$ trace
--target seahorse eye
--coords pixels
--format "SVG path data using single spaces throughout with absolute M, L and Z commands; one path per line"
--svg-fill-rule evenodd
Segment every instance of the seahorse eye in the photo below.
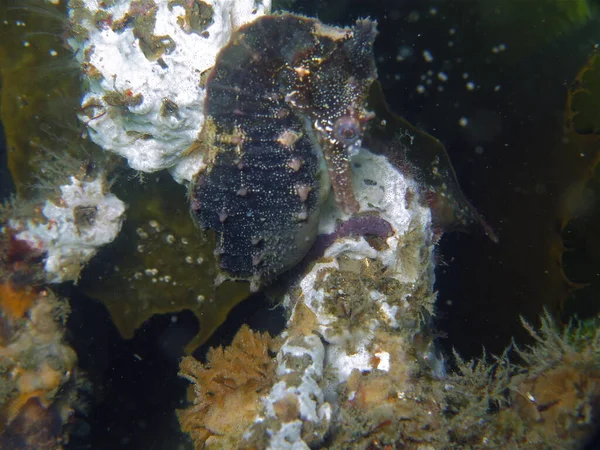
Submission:
M 356 137 L 356 133 L 354 129 L 350 127 L 347 128 L 342 130 L 343 137 L 348 140 L 353 139 Z
M 335 138 L 341 142 L 346 145 L 350 145 L 354 143 L 359 139 L 360 135 L 360 125 L 358 121 L 351 116 L 342 116 L 335 122 L 334 127 L 333 133 Z

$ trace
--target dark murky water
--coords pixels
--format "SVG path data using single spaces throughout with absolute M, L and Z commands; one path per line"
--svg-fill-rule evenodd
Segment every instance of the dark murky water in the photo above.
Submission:
M 518 318 L 523 315 L 534 323 L 544 307 L 566 320 L 572 316 L 591 317 L 599 312 L 600 265 L 599 222 L 597 200 L 600 191 L 597 172 L 585 187 L 585 202 L 576 199 L 578 213 L 561 215 L 567 188 L 578 181 L 568 169 L 578 157 L 561 139 L 568 88 L 600 40 L 599 20 L 593 7 L 588 18 L 572 17 L 552 9 L 553 1 L 531 0 L 519 11 L 518 1 L 377 1 L 349 0 L 334 2 L 312 1 L 285 2 L 285 8 L 335 25 L 347 25 L 364 16 L 377 19 L 379 32 L 375 47 L 379 78 L 390 109 L 444 143 L 466 196 L 497 232 L 501 241 L 496 245 L 480 232 L 445 234 L 439 244 L 436 277 L 439 309 L 435 319 L 444 349 L 456 348 L 464 357 L 480 356 L 482 346 L 492 353 L 500 353 L 514 337 L 520 343 L 528 342 Z M 90 393 L 91 414 L 75 418 L 81 423 L 80 433 L 74 435 L 68 448 L 188 448 L 189 443 L 179 434 L 174 408 L 183 406 L 187 383 L 176 377 L 177 364 L 189 339 L 196 334 L 198 323 L 190 312 L 156 316 L 143 325 L 129 341 L 121 338 L 104 306 L 85 297 L 79 286 L 61 288 L 72 300 L 73 311 L 68 324 L 68 338 L 79 355 L 80 365 L 99 388 Z M 283 318 L 264 295 L 254 295 L 234 309 L 219 330 L 195 354 L 201 359 L 209 346 L 227 344 L 242 323 L 248 323 L 255 329 L 277 331 L 283 327 Z M 1 147 L 0 186 L 4 198 L 13 190 L 6 167 L 6 146 Z M 574 250 L 560 260 L 561 252 L 551 246 L 561 241 Z M 576 290 L 566 288 L 568 280 L 582 285 Z M 7 5 L 5 0 L 0 2 L 0 16 Z M 561 221 L 573 218 L 562 231 Z

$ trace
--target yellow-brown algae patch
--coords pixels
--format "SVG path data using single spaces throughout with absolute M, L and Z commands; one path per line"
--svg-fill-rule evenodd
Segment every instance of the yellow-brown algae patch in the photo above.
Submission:
M 209 349 L 207 361 L 204 365 L 192 357 L 185 357 L 180 364 L 180 375 L 189 380 L 193 385 L 193 405 L 183 410 L 178 411 L 179 420 L 183 430 L 191 436 L 196 449 L 213 448 L 217 449 L 228 448 L 236 448 L 246 430 L 259 412 L 262 405 L 260 401 L 261 395 L 267 392 L 273 383 L 275 372 L 275 362 L 269 351 L 273 349 L 274 341 L 267 333 L 254 332 L 244 325 L 236 335 L 231 345 L 226 348 L 221 347 Z M 281 413 L 287 416 L 282 404 Z

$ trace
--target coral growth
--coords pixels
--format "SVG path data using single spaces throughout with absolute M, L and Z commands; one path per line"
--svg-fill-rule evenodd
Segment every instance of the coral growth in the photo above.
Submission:
M 196 448 L 234 448 L 260 409 L 260 398 L 271 385 L 274 379 L 275 363 L 271 353 L 275 348 L 273 339 L 266 333 L 254 332 L 244 325 L 235 336 L 231 345 L 226 348 L 220 347 L 211 349 L 207 356 L 207 362 L 203 364 L 191 357 L 185 357 L 181 363 L 181 375 L 193 383 L 193 405 L 186 409 L 179 411 L 179 419 L 183 430 L 191 435 Z

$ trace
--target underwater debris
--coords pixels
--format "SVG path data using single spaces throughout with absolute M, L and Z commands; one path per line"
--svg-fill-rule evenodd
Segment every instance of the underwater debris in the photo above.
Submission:
M 105 150 L 116 153 L 126 158 L 130 167 L 143 172 L 153 172 L 163 169 L 170 169 L 175 179 L 181 182 L 188 180 L 204 165 L 202 155 L 189 149 L 196 140 L 204 120 L 203 109 L 205 89 L 199 81 L 202 75 L 214 65 L 217 52 L 226 43 L 234 29 L 270 11 L 270 0 L 259 2 L 252 0 L 206 2 L 202 1 L 142 0 L 122 0 L 114 2 L 82 2 L 73 0 L 68 3 L 71 30 L 86 30 L 86 34 L 75 32 L 67 40 L 86 75 L 86 92 L 82 99 L 80 118 L 87 126 L 91 139 Z M 162 114 L 165 103 L 176 110 L 176 114 Z
M 344 29 L 327 26 L 317 20 L 289 14 L 262 17 L 234 32 L 229 44 L 222 49 L 207 82 L 206 117 L 199 144 L 206 156 L 207 167 L 198 174 L 191 190 L 191 208 L 201 227 L 216 231 L 218 264 L 227 278 L 250 280 L 254 290 L 297 263 L 306 253 L 315 240 L 321 207 L 331 185 L 338 207 L 350 214 L 359 211 L 352 185 L 351 156 L 358 151 L 366 122 L 373 116 L 364 109 L 367 92 L 376 75 L 372 46 L 376 35 L 375 22 L 360 19 L 354 27 Z
M 253 421 L 261 406 L 260 398 L 271 385 L 275 375 L 275 362 L 271 352 L 276 351 L 276 342 L 266 333 L 262 334 L 251 330 L 245 325 L 236 334 L 231 345 L 225 348 L 210 348 L 204 365 L 191 357 L 184 357 L 180 365 L 180 375 L 190 381 L 193 387 L 193 405 L 183 410 L 178 411 L 179 420 L 183 431 L 189 433 L 197 449 L 209 448 L 235 448 L 240 441 L 243 434 Z

